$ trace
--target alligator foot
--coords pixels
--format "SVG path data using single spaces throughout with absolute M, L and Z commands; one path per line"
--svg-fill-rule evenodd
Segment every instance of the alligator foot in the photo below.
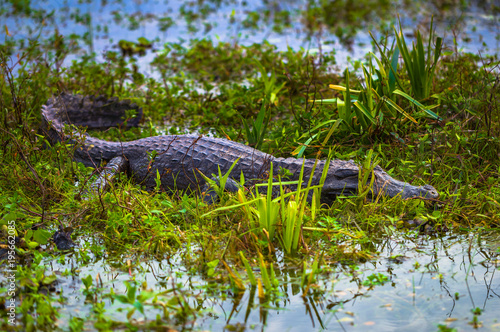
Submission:
M 84 200 L 90 199 L 105 192 L 105 191 L 111 184 L 118 174 L 126 170 L 128 163 L 126 159 L 122 156 L 118 156 L 113 158 L 100 173 L 97 179 L 94 180 L 83 193 L 82 196 Z

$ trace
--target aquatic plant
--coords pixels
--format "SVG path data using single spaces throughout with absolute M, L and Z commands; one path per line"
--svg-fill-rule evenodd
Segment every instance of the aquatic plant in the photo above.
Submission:
M 360 134 L 382 130 L 387 132 L 394 131 L 393 127 L 396 122 L 400 122 L 401 118 L 408 119 L 417 125 L 416 119 L 397 103 L 396 96 L 403 96 L 411 105 L 424 112 L 431 118 L 435 120 L 442 120 L 439 116 L 430 110 L 440 105 L 424 106 L 420 101 L 428 99 L 436 65 L 442 50 L 442 38 L 437 37 L 434 52 L 431 43 L 433 39 L 433 25 L 431 21 L 431 32 L 427 49 L 427 59 L 425 56 L 421 34 L 417 31 L 417 43 L 410 52 L 401 30 L 396 35 L 397 45 L 386 53 L 372 35 L 372 37 L 380 52 L 383 61 L 372 53 L 369 54 L 368 68 L 361 64 L 364 77 L 364 85 L 359 90 L 355 90 L 350 87 L 350 76 L 349 69 L 345 69 L 345 86 L 330 84 L 330 88 L 342 93 L 343 98 L 325 99 L 315 100 L 314 103 L 336 105 L 338 112 L 338 119 L 341 128 L 352 133 Z M 405 89 L 402 83 L 403 78 L 398 71 L 398 58 L 401 51 L 407 73 L 409 77 L 414 98 L 395 86 Z M 377 63 L 378 69 L 373 63 L 373 59 Z M 431 52 L 435 53 L 431 60 Z

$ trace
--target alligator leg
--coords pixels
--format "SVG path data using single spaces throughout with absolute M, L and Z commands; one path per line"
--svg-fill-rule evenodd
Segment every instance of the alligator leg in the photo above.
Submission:
M 112 159 L 100 173 L 97 179 L 90 183 L 87 190 L 84 191 L 82 197 L 86 200 L 93 198 L 94 196 L 102 194 L 107 189 L 118 174 L 126 170 L 128 165 L 128 161 L 122 156 L 117 156 Z

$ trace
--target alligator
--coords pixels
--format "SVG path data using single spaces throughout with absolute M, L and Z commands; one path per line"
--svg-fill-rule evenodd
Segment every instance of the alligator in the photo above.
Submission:
M 113 98 L 76 95 L 64 93 L 50 99 L 42 108 L 42 130 L 52 144 L 61 141 L 74 145 L 74 159 L 88 166 L 98 168 L 113 159 L 112 165 L 119 165 L 112 170 L 124 170 L 133 177 L 134 181 L 143 185 L 150 191 L 156 189 L 158 175 L 161 181 L 160 189 L 167 191 L 201 192 L 201 188 L 206 188 L 207 180 L 201 174 L 209 177 L 214 174 L 225 173 L 231 169 L 230 178 L 239 179 L 241 173 L 250 184 L 270 178 L 271 163 L 273 164 L 273 177 L 277 176 L 280 168 L 287 169 L 290 175 L 288 179 L 297 181 L 303 168 L 303 181 L 306 186 L 312 173 L 312 186 L 319 185 L 326 160 L 287 158 L 278 158 L 243 144 L 226 139 L 208 137 L 201 135 L 166 135 L 150 137 L 127 142 L 115 142 L 98 139 L 67 125 L 85 126 L 90 129 L 104 129 L 113 126 L 137 126 L 142 116 L 142 109 L 130 101 Z M 358 191 L 358 179 L 360 168 L 351 160 L 331 160 L 321 192 L 321 203 L 331 203 L 340 195 L 356 195 Z M 371 196 L 376 197 L 380 195 L 391 197 L 436 199 L 439 193 L 431 185 L 415 186 L 392 178 L 381 167 L 376 166 L 373 171 L 374 178 Z M 125 115 L 129 115 L 128 119 L 124 120 Z M 233 185 L 231 191 L 237 190 Z M 136 117 L 130 117 L 133 112 Z

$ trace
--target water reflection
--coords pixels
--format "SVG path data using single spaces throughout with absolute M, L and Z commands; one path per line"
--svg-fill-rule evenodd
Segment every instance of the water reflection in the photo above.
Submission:
M 252 306 L 252 291 L 246 292 L 242 299 L 231 304 L 223 302 L 220 316 L 229 311 L 231 315 L 224 315 L 228 324 L 250 326 L 267 324 L 268 329 L 291 330 L 329 329 L 358 330 L 366 329 L 383 331 L 400 330 L 435 330 L 438 324 L 444 324 L 461 329 L 468 329 L 474 317 L 472 310 L 480 307 L 482 312 L 479 318 L 483 325 L 499 328 L 500 324 L 497 314 L 500 310 L 500 280 L 496 272 L 500 265 L 498 249 L 491 248 L 490 237 L 481 237 L 476 234 L 438 238 L 394 239 L 380 250 L 379 259 L 348 269 L 341 266 L 331 266 L 333 272 L 321 275 L 315 288 L 305 298 L 302 293 L 294 292 L 291 284 L 284 283 L 283 291 L 285 301 L 280 302 L 282 306 L 272 302 L 266 307 L 264 316 L 261 307 L 248 315 L 248 311 Z M 363 286 L 363 280 L 375 273 L 382 273 L 390 279 L 386 284 L 371 287 Z
M 142 36 L 154 42 L 153 50 L 161 50 L 164 44 L 181 42 L 189 46 L 189 41 L 204 38 L 247 45 L 267 40 L 280 50 L 305 48 L 323 52 L 335 51 L 342 64 L 347 57 L 360 58 L 371 49 L 371 40 L 368 31 L 372 31 L 379 37 L 393 32 L 391 26 L 397 23 L 399 17 L 407 34 L 411 35 L 415 27 L 423 31 L 429 27 L 430 19 L 434 15 L 438 35 L 445 36 L 446 44 L 451 47 L 455 39 L 459 49 L 474 52 L 481 50 L 491 53 L 498 53 L 500 32 L 499 7 L 497 1 L 389 1 L 385 0 L 339 1 L 292 0 L 286 1 L 233 1 L 205 0 L 184 2 L 178 1 L 151 1 L 121 2 L 81 1 L 71 0 L 66 2 L 43 1 L 31 3 L 29 9 L 21 9 L 13 5 L 6 5 L 0 13 L 0 17 L 14 39 L 27 46 L 27 39 L 38 39 L 49 50 L 57 46 L 61 36 L 72 54 L 68 59 L 74 59 L 85 54 L 95 52 L 99 61 L 104 61 L 103 52 L 111 50 L 119 51 L 120 39 L 136 43 Z M 154 53 L 149 52 L 140 62 L 147 74 L 154 70 L 145 66 L 153 60 Z
M 279 258 L 274 265 L 279 284 L 278 291 L 265 298 L 260 298 L 257 289 L 249 286 L 245 292 L 234 294 L 227 279 L 221 283 L 193 269 L 181 254 L 164 261 L 144 260 L 130 270 L 124 267 L 123 261 L 103 263 L 102 259 L 82 268 L 81 276 L 100 274 L 105 289 L 113 288 L 116 294 L 127 293 L 123 281 L 134 279 L 140 282 L 145 281 L 154 292 L 165 294 L 180 293 L 196 314 L 184 322 L 171 316 L 170 323 L 177 322 L 179 329 L 230 330 L 267 330 L 306 331 L 322 329 L 352 331 L 367 329 L 374 331 L 415 330 L 436 330 L 439 324 L 464 330 L 472 329 L 475 315 L 478 324 L 493 330 L 500 328 L 500 279 L 498 275 L 500 264 L 499 239 L 498 234 L 471 233 L 467 234 L 452 234 L 441 237 L 396 235 L 391 239 L 375 245 L 379 257 L 362 264 L 343 265 L 336 263 L 326 264 L 305 295 L 300 285 L 302 270 L 295 262 Z M 80 316 L 92 319 L 91 310 L 74 279 L 62 279 L 63 294 L 69 301 L 61 308 L 62 322 L 69 315 L 73 316 L 77 307 Z M 108 314 L 115 320 L 127 321 L 126 312 L 118 310 L 125 305 L 108 300 L 106 305 Z M 371 285 L 365 281 L 377 273 L 387 277 L 387 282 Z M 160 311 L 158 307 L 147 306 L 146 317 L 152 321 Z M 56 271 L 63 272 L 66 266 L 55 263 L 51 267 Z M 131 317 L 141 318 L 137 313 Z M 220 272 L 225 274 L 222 266 Z M 244 276 L 244 271 L 238 271 Z

